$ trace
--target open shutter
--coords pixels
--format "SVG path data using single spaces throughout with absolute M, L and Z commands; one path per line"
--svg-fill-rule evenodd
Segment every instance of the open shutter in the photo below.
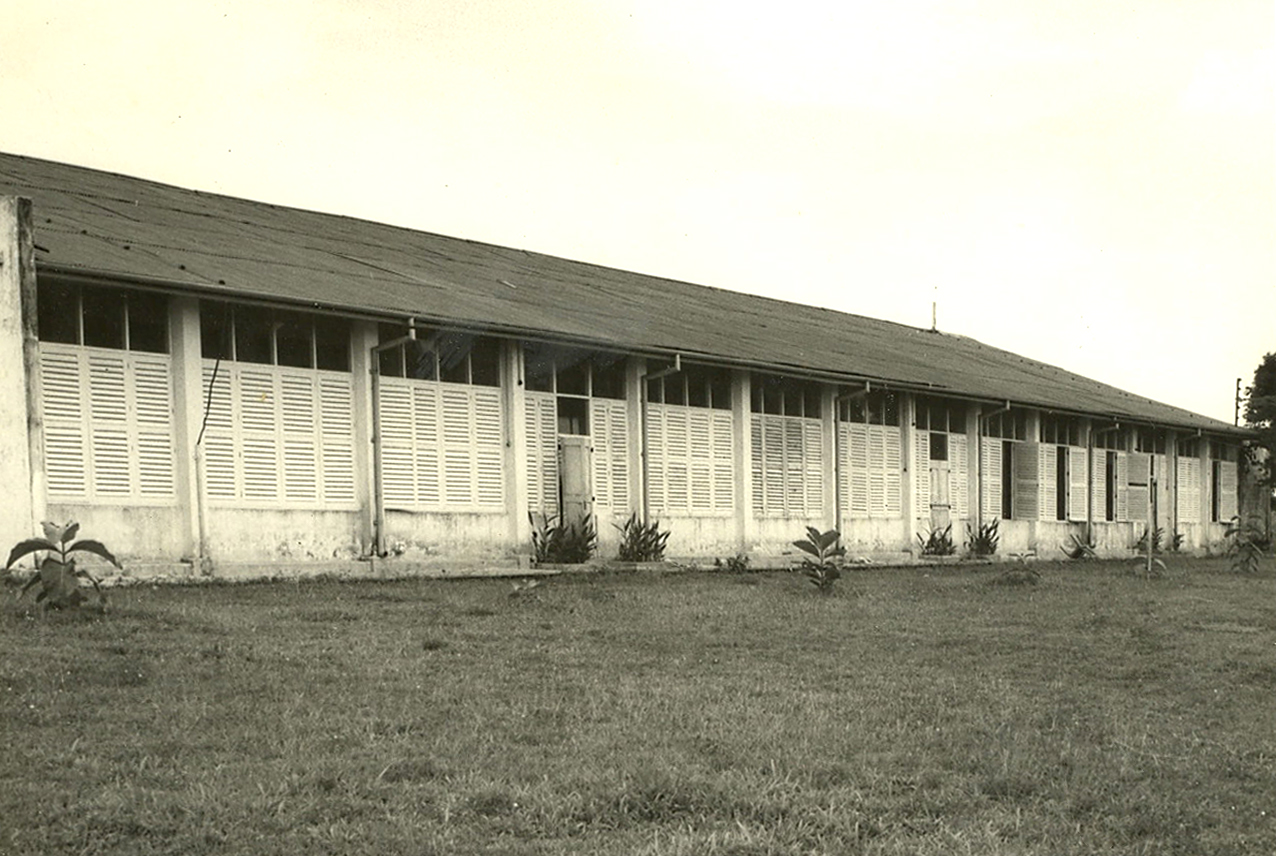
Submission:
M 751 468 L 751 475 L 752 487 L 751 506 L 753 514 L 760 517 L 765 514 L 766 509 L 765 498 L 765 470 L 764 429 L 763 416 L 759 414 L 750 414 Z
M 1093 510 L 1093 520 L 1098 521 L 1104 520 L 1106 515 L 1107 479 L 1107 452 L 1102 449 L 1093 449 L 1091 460 L 1091 488 L 1090 492 L 1091 506 Z
M 1238 466 L 1236 462 L 1224 460 L 1218 461 L 1219 469 L 1219 496 L 1218 501 L 1220 522 L 1227 522 L 1238 515 Z
M 1052 444 L 1038 444 L 1038 482 L 1039 486 L 1038 507 L 1038 520 L 1055 520 L 1057 513 L 1057 493 L 1059 489 L 1057 475 L 1057 447 Z
M 1000 519 L 1002 510 L 1002 440 L 995 438 L 983 438 L 981 442 L 982 446 L 982 470 L 981 474 L 982 490 L 982 516 L 985 521 Z
M 1025 442 L 1013 444 L 1014 492 L 1012 506 L 1015 519 L 1026 520 L 1038 520 L 1040 505 L 1040 447 L 1038 443 Z
M 475 385 L 467 390 L 472 400 L 473 436 L 475 468 L 475 500 L 478 506 L 492 509 L 504 507 L 505 474 L 504 469 L 504 436 L 503 415 L 499 389 Z
M 1068 447 L 1068 472 L 1069 480 L 1068 489 L 1069 493 L 1068 512 L 1069 519 L 1073 521 L 1085 521 L 1087 517 L 1087 501 L 1089 494 L 1087 479 L 1086 450 L 1080 447 Z

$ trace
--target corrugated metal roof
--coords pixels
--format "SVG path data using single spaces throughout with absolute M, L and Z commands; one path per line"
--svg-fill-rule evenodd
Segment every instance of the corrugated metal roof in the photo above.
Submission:
M 581 341 L 646 352 L 678 352 L 720 362 L 825 376 L 875 379 L 902 387 L 1216 432 L 1237 433 L 1231 425 L 1119 389 L 967 338 L 864 317 L 392 226 L 173 187 L 141 179 L 0 152 L 0 194 L 33 198 L 38 269 L 160 281 L 180 286 L 379 315 L 435 319 L 468 326 Z

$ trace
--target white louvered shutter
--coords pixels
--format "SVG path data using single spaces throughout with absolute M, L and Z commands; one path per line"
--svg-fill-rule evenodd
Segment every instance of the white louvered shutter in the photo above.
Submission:
M 434 455 L 428 445 L 418 441 L 417 455 L 423 458 L 422 470 L 433 471 L 434 460 L 441 461 L 443 490 L 440 505 L 446 508 L 462 508 L 472 505 L 476 501 L 475 488 L 475 450 L 472 437 L 473 423 L 472 403 L 466 389 L 445 383 L 438 392 L 442 419 L 442 455 Z M 429 504 L 431 499 L 422 495 L 422 504 Z
M 524 414 L 527 450 L 527 478 L 529 511 L 546 516 L 557 514 L 558 508 L 557 418 L 555 397 L 548 393 L 526 392 L 525 397 Z
M 232 500 L 238 497 L 242 476 L 235 438 L 237 428 L 235 382 L 228 364 L 214 365 L 213 361 L 206 361 L 202 367 L 204 400 L 206 409 L 204 428 L 203 448 L 205 489 L 211 500 Z
M 320 422 L 319 428 L 322 492 L 325 501 L 336 503 L 355 503 L 353 399 L 349 374 L 323 373 L 318 378 Z
M 414 445 L 412 391 L 407 384 L 384 378 L 380 383 L 380 445 L 383 500 L 388 507 L 409 508 L 416 503 L 416 479 L 413 449 Z
M 1102 449 L 1094 449 L 1091 464 L 1092 469 L 1090 497 L 1095 520 L 1106 520 L 1107 492 L 1107 452 Z
M 802 516 L 806 497 L 804 479 L 806 464 L 804 455 L 806 435 L 803 421 L 798 417 L 779 417 L 783 433 L 782 503 L 780 512 L 786 516 Z
M 1038 482 L 1039 486 L 1038 509 L 1038 520 L 1055 520 L 1057 513 L 1057 498 L 1059 487 L 1057 477 L 1057 447 L 1053 445 L 1041 444 L 1038 448 Z
M 89 351 L 88 358 L 91 431 L 90 436 L 91 464 L 94 492 L 97 496 L 124 498 L 131 494 L 129 442 L 124 352 L 101 353 Z
M 798 515 L 811 519 L 820 518 L 824 513 L 824 494 L 825 462 L 823 456 L 823 423 L 820 419 L 794 417 L 802 427 L 803 438 L 802 459 L 802 481 L 804 489 L 804 497 Z
M 1219 497 L 1218 501 L 1220 522 L 1227 522 L 1238 515 L 1238 463 L 1225 460 L 1219 460 Z
M 595 505 L 601 509 L 609 509 L 616 517 L 625 517 L 629 511 L 628 429 L 626 406 L 624 402 L 593 398 L 590 405 L 590 425 L 592 446 L 593 494 Z
M 785 474 L 784 457 L 785 448 L 784 425 L 782 417 L 774 416 L 763 416 L 763 454 L 765 497 L 765 510 L 767 514 L 781 515 L 785 512 L 784 481 Z
M 713 502 L 714 510 L 720 513 L 731 513 L 735 507 L 735 487 L 734 464 L 735 457 L 733 416 L 731 412 L 714 410 L 711 417 L 712 451 Z
M 983 497 L 982 502 L 982 515 L 985 520 L 1000 519 L 1002 510 L 1002 440 L 995 438 L 982 438 L 982 472 L 981 477 Z
M 1087 501 L 1089 495 L 1087 479 L 1086 449 L 1079 447 L 1068 447 L 1068 471 L 1069 483 L 1068 518 L 1073 521 L 1086 521 L 1088 512 Z
M 764 515 L 766 511 L 765 494 L 766 487 L 765 480 L 764 417 L 760 414 L 751 414 L 750 419 L 751 457 L 751 476 L 752 486 L 751 507 L 754 515 L 759 517 Z
M 931 513 L 930 454 L 929 431 L 916 430 L 914 434 L 914 465 L 913 470 L 914 516 L 923 520 L 929 520 Z
M 144 497 L 172 497 L 175 492 L 175 460 L 172 421 L 173 406 L 170 362 L 168 356 L 130 354 L 134 427 L 137 468 L 137 492 Z
M 665 502 L 663 507 L 669 512 L 674 512 L 688 508 L 690 503 L 688 458 L 690 443 L 688 418 L 684 408 L 674 406 L 658 408 L 664 415 L 664 442 L 662 459 L 665 476 Z
M 271 369 L 238 367 L 238 410 L 243 478 L 242 491 L 245 499 L 272 501 L 280 499 L 280 482 L 278 400 L 275 375 Z
M 283 499 L 296 503 L 312 503 L 318 499 L 318 476 L 316 438 L 316 400 L 314 380 L 308 373 L 281 372 L 279 376 L 283 459 Z
M 689 474 L 690 511 L 702 513 L 713 511 L 713 450 L 711 422 L 711 411 L 704 408 L 688 408 L 686 412 L 688 433 L 689 456 L 687 466 Z
M 1115 519 L 1119 521 L 1127 521 L 1131 519 L 1128 508 L 1128 486 L 1129 468 L 1128 453 L 1119 450 L 1116 454 L 1116 469 L 1115 480 L 1116 484 L 1115 509 Z
M 1149 455 L 1142 453 L 1130 453 L 1126 456 L 1127 464 L 1127 494 L 1126 505 L 1128 520 L 1142 522 L 1147 520 L 1149 509 L 1149 486 L 1151 463 Z
M 1040 447 L 1038 443 L 1023 442 L 1012 444 L 1012 464 L 1014 471 L 1014 483 L 1015 491 L 1012 502 L 1012 510 L 1014 519 L 1027 520 L 1039 519 L 1040 507 Z
M 45 463 L 48 490 L 51 498 L 83 498 L 89 495 L 89 475 L 85 444 L 87 433 L 86 412 L 82 405 L 86 398 L 82 383 L 81 355 L 74 350 L 57 348 L 41 342 L 40 355 Z
M 950 497 L 956 518 L 969 518 L 969 478 L 968 455 L 968 437 L 954 434 L 949 437 L 950 451 Z
M 870 483 L 872 479 L 870 459 L 870 443 L 869 426 L 857 423 L 840 423 L 839 427 L 842 433 L 841 448 L 843 455 L 843 482 L 845 489 L 844 507 L 850 517 L 866 517 L 870 515 Z M 882 487 L 884 495 L 884 481 Z
M 1199 458 L 1178 457 L 1176 465 L 1177 512 L 1179 523 L 1200 523 L 1200 469 Z
M 503 508 L 505 491 L 503 414 L 499 388 L 474 385 L 469 391 L 472 399 L 473 441 L 475 452 L 475 497 L 478 507 L 490 509 Z
M 882 427 L 874 429 L 881 432 L 883 440 L 882 468 L 884 475 L 885 492 L 883 512 L 886 517 L 900 517 L 902 512 L 901 481 L 902 477 L 901 432 L 899 427 Z

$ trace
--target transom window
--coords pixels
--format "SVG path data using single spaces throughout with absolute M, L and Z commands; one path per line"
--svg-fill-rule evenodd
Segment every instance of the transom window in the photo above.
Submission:
M 379 372 L 384 377 L 394 377 L 483 386 L 500 386 L 500 346 L 497 340 L 461 331 L 417 327 L 415 339 L 381 352 L 379 356 Z M 407 336 L 409 330 L 405 325 L 378 324 L 378 340 L 383 343 Z
M 524 347 L 524 375 L 526 390 L 556 393 L 560 395 L 617 399 L 625 399 L 625 360 L 623 355 L 606 352 L 597 352 L 546 345 L 527 343 Z
M 1200 458 L 1200 439 L 1195 437 L 1190 438 L 1180 439 L 1177 443 L 1177 453 L 1179 457 L 1186 458 Z
M 751 394 L 751 412 L 815 418 L 820 418 L 823 386 L 818 382 L 795 379 L 780 375 L 769 375 L 753 374 Z
M 1103 425 L 1095 425 L 1091 435 L 1094 448 L 1116 451 L 1125 451 L 1127 447 L 1127 433 L 1114 423 Z
M 203 358 L 231 361 L 338 371 L 350 371 L 350 325 L 346 319 L 310 313 L 237 304 L 221 301 L 200 300 L 201 349 Z
M 1137 428 L 1134 434 L 1134 451 L 1141 453 L 1165 454 L 1166 450 L 1166 434 L 1164 430 L 1147 427 Z
M 916 403 L 916 418 L 915 425 L 918 429 L 936 432 L 965 433 L 966 407 L 964 403 L 948 400 L 934 399 L 918 396 Z
M 839 402 L 839 421 L 876 425 L 899 426 L 899 401 L 896 392 L 884 390 L 873 390 L 867 394 Z
M 662 377 L 649 379 L 647 383 L 647 394 L 649 403 L 680 405 L 728 410 L 731 406 L 730 395 L 731 381 L 729 370 L 716 367 L 684 364 L 681 371 Z M 671 363 L 648 361 L 648 374 L 653 374 L 672 367 Z
M 130 289 L 40 281 L 38 285 L 38 338 L 44 341 L 111 349 L 163 353 L 169 353 L 167 297 L 161 294 Z
M 984 433 L 986 437 L 1023 441 L 1027 441 L 1027 411 L 1019 408 L 1013 408 L 1008 411 L 996 412 L 988 416 L 985 420 L 985 428 Z
M 1082 446 L 1080 439 L 1081 433 L 1079 421 L 1074 417 L 1048 413 L 1042 415 L 1040 428 L 1041 442 L 1053 445 Z
M 1234 445 L 1224 443 L 1216 440 L 1211 445 L 1211 458 L 1221 461 L 1236 462 L 1238 459 L 1238 447 Z

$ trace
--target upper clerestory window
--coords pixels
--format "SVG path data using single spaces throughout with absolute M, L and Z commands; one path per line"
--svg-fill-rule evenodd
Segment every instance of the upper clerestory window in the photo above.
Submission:
M 153 292 L 104 286 L 80 285 L 56 282 L 39 282 L 37 296 L 38 338 L 42 341 L 81 345 L 92 347 L 162 353 L 169 353 L 168 320 L 168 300 L 166 296 Z

